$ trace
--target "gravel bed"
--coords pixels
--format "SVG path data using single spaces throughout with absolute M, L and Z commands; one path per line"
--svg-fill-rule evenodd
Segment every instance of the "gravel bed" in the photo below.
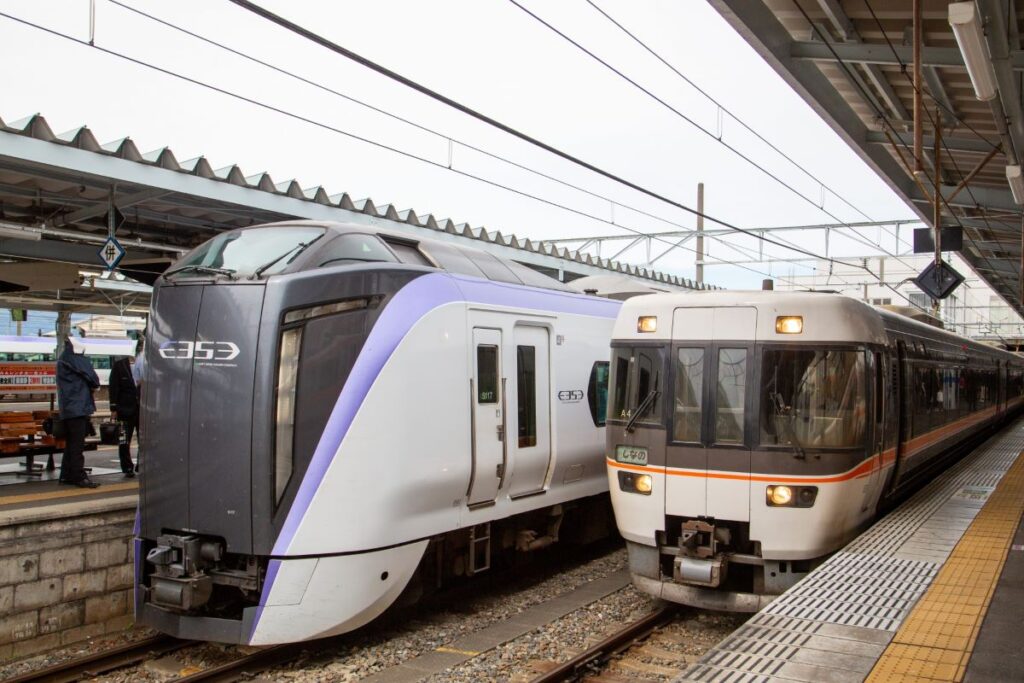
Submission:
M 413 612 L 407 620 L 388 624 L 375 633 L 353 634 L 343 646 L 296 662 L 288 668 L 263 674 L 265 679 L 286 678 L 302 683 L 344 683 L 355 681 L 451 642 L 465 635 L 511 617 L 533 606 L 550 600 L 590 581 L 601 578 L 627 565 L 626 550 L 621 549 L 564 570 L 527 586 L 511 586 L 506 589 L 492 588 L 486 594 L 459 604 L 437 605 Z
M 626 566 L 626 550 L 619 548 L 596 557 L 567 563 L 559 569 L 540 574 L 523 572 L 529 578 L 512 580 L 502 573 L 506 585 L 492 585 L 485 574 L 464 592 L 443 599 L 427 600 L 422 605 L 391 612 L 367 627 L 351 634 L 316 642 L 301 658 L 287 667 L 263 674 L 263 680 L 289 679 L 304 683 L 354 681 L 427 652 L 467 634 L 509 617 Z M 140 666 L 121 670 L 93 679 L 98 683 L 161 682 L 232 660 L 250 652 L 255 648 L 210 643 L 191 646 Z M 153 631 L 141 628 L 88 641 L 13 663 L 0 670 L 0 679 L 53 664 L 152 635 Z M 550 566 L 557 554 L 538 560 Z
M 658 607 L 660 602 L 629 586 L 543 627 L 472 659 L 453 669 L 431 677 L 430 683 L 475 683 L 485 681 L 528 681 L 540 673 L 532 664 L 539 661 L 550 662 L 565 661 Z M 688 661 L 696 659 L 741 625 L 750 615 L 720 614 L 686 609 L 670 628 L 674 632 L 684 634 L 683 642 L 671 644 L 659 642 L 659 646 L 671 648 Z M 649 680 L 668 680 L 656 677 Z
M 156 631 L 146 628 L 131 628 L 126 630 L 96 637 L 26 658 L 4 664 L 0 668 L 0 681 L 58 664 L 89 654 L 106 650 L 157 635 Z

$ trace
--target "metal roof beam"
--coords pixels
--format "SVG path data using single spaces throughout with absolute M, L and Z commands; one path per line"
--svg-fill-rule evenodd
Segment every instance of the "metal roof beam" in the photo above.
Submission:
M 90 207 L 86 207 L 56 218 L 53 223 L 57 227 L 80 223 L 95 217 L 102 216 L 108 213 L 109 206 L 107 202 L 98 202 Z M 118 198 L 114 196 L 113 205 L 119 210 L 153 199 L 166 195 L 168 191 L 150 189 Z
M 970 193 L 964 192 L 959 193 L 949 204 L 953 206 L 973 208 L 977 206 L 1008 211 L 1017 211 L 1021 208 L 1015 203 L 1009 189 L 971 186 Z M 930 200 L 922 194 L 918 188 L 914 187 L 908 194 L 911 200 L 916 203 L 930 204 Z M 943 196 L 950 196 L 956 188 L 953 184 L 942 184 L 941 189 Z
M 892 49 L 886 44 L 858 43 L 834 43 L 827 45 L 820 41 L 793 41 L 790 45 L 790 58 L 801 61 L 824 61 L 835 62 L 837 54 L 839 59 L 846 63 L 869 64 L 881 66 L 898 66 L 912 63 L 912 47 L 908 45 L 894 44 Z M 962 55 L 957 47 L 921 46 L 922 66 L 945 68 L 965 68 Z M 1011 70 L 1024 71 L 1024 50 L 1009 51 L 1009 62 Z
M 868 79 L 885 102 L 891 113 L 900 120 L 905 120 L 911 117 L 885 75 L 877 65 L 869 64 L 861 64 Z M 845 44 L 862 44 L 862 40 L 853 23 L 846 14 L 838 0 L 818 0 L 819 6 L 839 33 L 844 38 Z M 864 88 L 864 92 L 871 93 L 870 89 Z M 847 78 L 853 77 L 848 73 Z
M 78 244 L 69 242 L 45 239 L 34 241 L 15 239 L 0 239 L 0 255 L 4 256 L 37 260 L 63 262 L 87 265 L 97 268 L 104 268 L 103 264 L 99 257 L 99 249 L 97 245 Z M 132 259 L 168 258 L 166 254 L 157 253 L 134 248 L 128 243 Z
M 994 145 L 978 137 L 942 137 L 943 152 L 963 152 L 984 154 L 990 152 Z M 888 140 L 884 132 L 877 131 L 869 131 L 866 136 L 866 142 L 870 144 L 889 145 Z M 911 147 L 913 142 L 912 135 L 908 133 L 899 133 L 897 137 L 901 143 Z M 925 135 L 923 139 L 923 146 L 928 149 L 934 149 L 935 143 L 935 136 Z

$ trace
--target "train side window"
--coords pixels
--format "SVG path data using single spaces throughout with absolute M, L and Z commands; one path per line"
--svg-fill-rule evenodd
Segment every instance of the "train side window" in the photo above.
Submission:
M 536 402 L 536 371 L 535 367 L 536 351 L 535 347 L 531 346 L 517 345 L 517 397 L 518 419 L 518 444 L 519 448 L 532 447 L 537 445 Z
M 478 404 L 498 404 L 498 347 L 493 345 L 478 345 L 477 350 L 477 375 L 478 381 L 477 398 Z
M 704 360 L 704 348 L 678 348 L 677 353 L 675 371 L 674 418 L 673 427 L 673 441 L 699 442 L 701 437 Z
M 721 348 L 718 354 L 718 370 L 716 400 L 715 431 L 715 442 L 719 444 L 741 444 L 744 440 L 744 415 L 747 354 L 746 349 L 737 349 Z
M 610 367 L 608 361 L 598 361 L 593 364 L 588 385 L 587 397 L 590 410 L 595 426 L 604 426 L 606 422 L 606 416 L 608 408 L 609 379 Z

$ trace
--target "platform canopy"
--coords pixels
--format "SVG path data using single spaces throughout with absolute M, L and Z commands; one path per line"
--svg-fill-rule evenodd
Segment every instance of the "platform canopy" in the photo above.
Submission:
M 963 258 L 1022 316 L 1022 212 L 1008 182 L 1007 167 L 1020 166 L 1024 152 L 1024 112 L 1021 89 L 1024 53 L 1021 48 L 1021 10 L 1014 0 L 978 0 L 974 5 L 980 25 L 978 51 L 990 72 L 994 96 L 979 101 L 949 21 L 951 4 L 945 0 L 921 0 L 922 36 L 921 46 L 923 121 L 923 172 L 915 174 L 913 119 L 913 0 L 709 0 L 712 5 L 926 223 L 933 224 L 934 155 L 937 128 L 941 134 L 939 174 L 943 226 L 963 226 Z M 1024 201 L 1024 178 L 1017 197 Z
M 86 126 L 56 135 L 42 116 L 36 115 L 12 123 L 0 122 L 0 306 L 49 310 L 140 312 L 148 306 L 149 285 L 175 258 L 220 231 L 262 223 L 299 218 L 374 225 L 427 238 L 459 241 L 565 280 L 591 275 L 619 274 L 671 290 L 705 288 L 683 278 L 476 227 L 366 199 L 356 200 L 345 193 L 331 194 L 321 186 L 303 186 L 293 179 L 278 183 L 267 173 L 248 173 L 235 165 L 216 168 L 203 157 L 179 161 L 169 147 L 142 153 L 128 137 L 101 144 Z M 99 253 L 111 223 L 127 254 L 117 267 L 120 275 L 100 277 L 104 269 Z M 48 263 L 47 271 L 26 269 L 23 263 Z

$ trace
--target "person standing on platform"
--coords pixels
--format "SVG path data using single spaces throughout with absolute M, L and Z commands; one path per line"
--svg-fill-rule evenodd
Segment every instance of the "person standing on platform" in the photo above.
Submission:
M 96 411 L 92 392 L 100 386 L 99 379 L 91 363 L 84 355 L 84 343 L 77 338 L 69 338 L 57 363 L 56 377 L 61 419 L 65 428 L 65 447 L 61 463 L 60 483 L 87 488 L 95 488 L 99 486 L 88 477 L 84 468 L 84 447 L 90 416 Z
M 132 461 L 130 447 L 132 437 L 136 430 L 138 421 L 139 398 L 138 386 L 133 375 L 134 357 L 127 357 L 117 360 L 112 367 L 109 382 L 109 394 L 111 418 L 120 422 L 119 455 L 121 470 L 127 478 L 135 477 L 135 466 Z

